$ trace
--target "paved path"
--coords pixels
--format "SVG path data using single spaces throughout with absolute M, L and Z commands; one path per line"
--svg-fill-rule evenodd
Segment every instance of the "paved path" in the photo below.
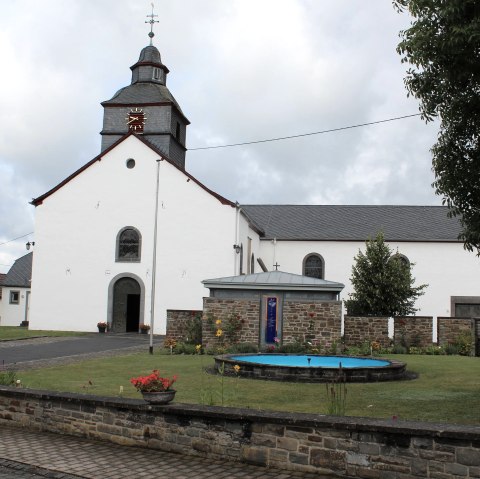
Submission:
M 133 447 L 129 447 L 44 432 L 34 432 L 2 425 L 0 429 L 0 466 L 8 467 L 24 467 L 24 474 L 33 474 L 36 470 L 37 475 L 4 476 L 14 478 L 47 477 L 62 479 L 78 478 L 95 479 L 130 479 L 134 477 L 138 479 L 308 479 L 331 479 L 331 477 L 310 473 L 288 472 L 229 462 L 224 462 Z M 28 469 L 28 466 L 35 466 L 40 469 Z M 17 469 L 14 473 L 22 473 Z
M 111 356 L 124 353 L 139 351 L 149 351 L 149 336 L 140 334 L 96 334 L 74 337 L 60 337 L 40 338 L 0 342 L 0 368 L 27 369 L 54 365 L 60 363 L 64 364 L 86 359 Z M 163 336 L 154 336 L 154 350 L 159 347 Z

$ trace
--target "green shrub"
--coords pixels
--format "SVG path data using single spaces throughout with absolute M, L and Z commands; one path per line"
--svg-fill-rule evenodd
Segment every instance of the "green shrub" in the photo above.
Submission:
M 221 345 L 216 345 L 218 346 L 214 346 L 206 348 L 205 351 L 207 355 L 222 355 L 227 353 L 227 351 L 226 347 Z
M 327 349 L 326 349 L 325 353 L 331 355 L 339 355 L 343 353 L 343 345 L 341 342 L 337 341 L 333 341 L 329 348 Z
M 301 354 L 306 353 L 307 351 L 307 347 L 303 344 L 298 342 L 294 342 L 294 343 L 285 344 L 279 347 L 277 351 L 280 353 Z
M 193 317 L 185 322 L 183 330 L 184 342 L 188 344 L 192 344 L 194 345 L 202 343 L 202 318 L 201 313 L 196 313 Z
M 228 349 L 228 353 L 236 354 L 251 353 L 258 353 L 259 349 L 258 348 L 255 344 L 251 343 L 236 343 L 238 344 L 231 345 Z
M 407 348 L 404 346 L 400 344 L 397 344 L 392 347 L 392 354 L 407 354 L 408 352 Z
M 378 351 L 374 351 L 371 346 L 372 343 L 370 341 L 366 341 L 360 345 L 356 346 L 349 346 L 349 347 L 345 349 L 344 353 L 350 356 L 369 356 L 374 353 L 377 354 L 379 350 Z
M 432 345 L 425 348 L 424 349 L 424 354 L 429 355 L 441 355 L 445 354 L 445 353 L 444 349 L 440 346 L 439 346 Z
M 473 336 L 471 332 L 464 332 L 459 335 L 456 339 L 455 344 L 458 349 L 458 354 L 465 356 L 469 356 L 472 354 L 473 340 Z
M 382 348 L 382 347 L 378 350 L 376 355 L 382 356 L 385 355 L 389 354 L 393 354 L 393 346 L 389 347 Z
M 351 346 L 347 348 L 346 348 L 344 352 L 346 355 L 351 356 L 361 356 L 360 347 L 356 346 Z
M 1 372 L 0 373 L 0 385 L 11 386 L 16 384 L 17 378 L 15 371 L 9 370 Z
M 409 348 L 408 349 L 408 354 L 414 354 L 419 355 L 424 354 L 424 349 L 420 347 L 412 346 Z
M 459 349 L 457 345 L 457 344 L 452 343 L 448 343 L 445 347 L 445 353 L 448 355 L 458 355 L 459 353 Z
M 191 344 L 183 342 L 179 342 L 173 350 L 174 354 L 184 354 L 191 355 L 196 354 L 197 350 L 195 344 Z
M 244 322 L 241 318 L 240 314 L 236 313 L 235 308 L 225 319 L 223 323 L 223 330 L 226 336 L 232 343 L 236 343 L 239 339 L 240 335 Z

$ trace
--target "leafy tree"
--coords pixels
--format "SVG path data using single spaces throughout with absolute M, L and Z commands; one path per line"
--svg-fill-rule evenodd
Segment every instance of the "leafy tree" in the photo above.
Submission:
M 449 216 L 459 216 L 462 227 L 460 238 L 464 241 L 465 248 L 480 255 L 480 43 L 480 0 L 393 0 L 394 6 L 401 12 L 408 11 L 414 18 L 410 28 L 400 33 L 401 41 L 396 49 L 402 57 L 402 63 L 408 62 L 411 66 L 404 81 L 409 94 L 420 100 L 420 109 L 423 119 L 428 122 L 439 116 L 441 124 L 437 142 L 432 149 L 435 180 L 433 184 L 437 194 L 443 196 L 443 201 L 450 209 Z
M 414 280 L 411 273 L 411 266 L 398 252 L 392 255 L 392 250 L 385 244 L 383 233 L 379 233 L 375 238 L 366 241 L 366 252 L 359 251 L 352 269 L 351 281 L 355 292 L 351 293 L 345 303 L 349 315 L 396 316 L 401 316 L 415 313 L 414 305 L 417 298 L 423 294 L 427 285 L 413 286 Z

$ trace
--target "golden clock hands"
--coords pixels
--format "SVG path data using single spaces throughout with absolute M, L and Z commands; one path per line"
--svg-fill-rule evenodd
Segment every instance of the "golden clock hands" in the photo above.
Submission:
M 128 124 L 132 123 L 134 121 L 138 121 L 139 119 L 139 117 L 131 117 L 127 123 Z

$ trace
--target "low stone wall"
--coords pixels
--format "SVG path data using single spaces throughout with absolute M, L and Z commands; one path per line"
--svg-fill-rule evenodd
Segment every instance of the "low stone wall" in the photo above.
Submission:
M 407 347 L 413 346 L 418 347 L 426 347 L 432 345 L 433 337 L 433 317 L 423 316 L 410 316 L 406 317 L 394 317 L 394 344 L 399 345 L 403 345 Z
M 366 342 L 376 341 L 383 347 L 388 347 L 390 344 L 390 340 L 388 334 L 388 317 L 367 317 L 345 316 L 344 319 L 344 338 L 345 346 L 358 346 Z
M 174 339 L 178 341 L 186 341 L 188 337 L 190 328 L 196 317 L 202 318 L 202 310 L 167 310 L 167 314 L 166 337 Z
M 437 336 L 439 345 L 444 346 L 450 343 L 455 343 L 460 335 L 467 333 L 467 334 L 471 333 L 473 339 L 475 335 L 475 320 L 470 318 L 439 317 L 437 319 Z
M 204 299 L 204 310 L 202 324 L 202 336 L 203 344 L 215 345 L 221 342 L 246 342 L 258 345 L 260 341 L 260 299 L 232 299 L 209 297 Z M 328 348 L 335 342 L 339 342 L 341 338 L 341 301 L 301 301 L 285 300 L 283 304 L 282 343 L 287 344 L 300 340 L 301 342 L 309 340 L 317 344 L 323 349 Z M 232 315 L 238 316 L 240 323 L 240 329 L 237 334 L 235 341 L 228 334 L 228 324 Z M 220 328 L 223 334 L 220 338 L 216 337 L 216 332 Z M 217 326 L 214 322 L 218 320 L 222 321 Z
M 258 346 L 259 340 L 259 332 L 260 302 L 255 299 L 224 299 L 212 297 L 206 297 L 204 300 L 204 306 L 202 322 L 202 341 L 203 345 L 214 345 L 225 342 L 243 342 L 252 343 Z M 227 335 L 227 324 L 232 316 L 237 314 L 241 322 L 241 329 L 238 333 L 235 339 Z M 216 330 L 220 329 L 225 333 L 221 338 L 216 337 Z M 217 326 L 210 322 L 218 320 L 222 322 Z
M 292 301 L 285 301 L 283 307 L 283 328 L 282 332 L 283 344 L 292 343 L 299 339 L 302 341 L 310 341 L 315 344 L 320 346 L 322 351 L 331 347 L 333 343 L 340 342 L 341 336 L 341 302 L 337 301 L 310 302 Z
M 341 475 L 365 479 L 386 478 L 480 478 L 480 427 L 326 416 L 178 404 L 163 406 L 151 406 L 139 400 L 106 398 L 92 396 L 10 388 L 0 386 L 0 423 L 112 442 L 116 443 L 215 459 L 228 460 L 282 469 Z

